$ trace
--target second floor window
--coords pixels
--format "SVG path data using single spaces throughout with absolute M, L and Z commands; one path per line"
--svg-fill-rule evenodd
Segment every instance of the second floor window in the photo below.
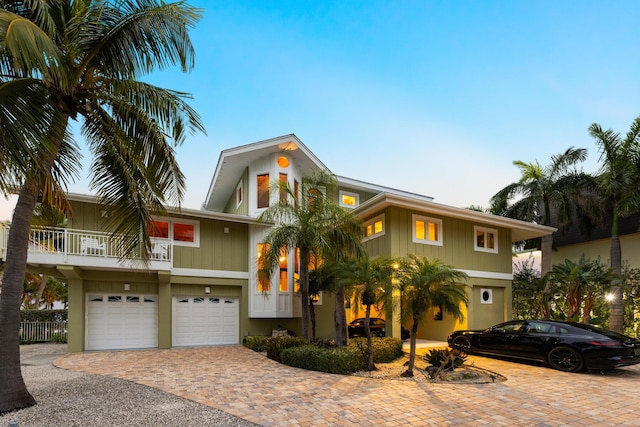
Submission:
M 257 206 L 259 209 L 264 208 L 269 208 L 269 173 L 257 175 Z
M 474 250 L 479 251 L 497 253 L 498 251 L 498 233 L 496 229 L 492 229 L 483 227 L 475 226 L 474 229 Z
M 380 215 L 376 217 L 369 220 L 364 223 L 364 241 L 381 236 L 385 234 L 384 221 L 384 215 Z
M 412 215 L 413 223 L 413 242 L 418 243 L 437 245 L 442 245 L 442 220 L 418 215 Z

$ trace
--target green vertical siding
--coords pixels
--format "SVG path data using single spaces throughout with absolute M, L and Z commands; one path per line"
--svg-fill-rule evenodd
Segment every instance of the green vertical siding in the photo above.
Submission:
M 245 168 L 242 175 L 241 179 L 239 179 L 229 197 L 222 212 L 233 214 L 244 215 L 248 215 L 248 194 L 249 190 L 248 173 L 248 168 Z M 243 200 L 239 207 L 237 204 L 236 195 L 235 191 L 241 180 L 243 184 L 242 186 Z
M 244 224 L 216 220 L 200 219 L 200 247 L 181 246 L 175 245 L 173 249 L 173 266 L 177 268 L 208 269 L 217 270 L 240 271 L 244 272 L 248 271 L 248 225 Z M 228 228 L 228 234 L 223 231 Z

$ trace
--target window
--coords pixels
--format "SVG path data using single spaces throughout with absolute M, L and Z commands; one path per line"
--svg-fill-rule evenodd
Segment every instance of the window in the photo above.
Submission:
M 343 207 L 352 208 L 356 208 L 359 204 L 359 194 L 344 191 L 340 190 L 339 193 L 339 205 Z
M 379 237 L 385 234 L 384 223 L 384 215 L 380 215 L 364 223 L 364 241 Z
M 237 208 L 242 204 L 243 198 L 243 182 L 241 179 L 235 191 L 236 197 L 236 208 Z
M 442 246 L 442 220 L 418 215 L 412 215 L 413 229 L 413 242 L 418 243 L 436 245 Z
M 280 173 L 279 176 L 280 183 L 279 190 L 279 199 L 282 203 L 282 201 L 286 201 L 287 197 L 287 188 L 288 178 L 286 173 Z
M 288 248 L 282 248 L 280 253 L 279 262 L 280 277 L 279 290 L 282 292 L 286 292 L 289 290 L 288 283 L 289 285 L 288 264 Z
M 257 206 L 259 209 L 264 208 L 269 208 L 269 173 L 257 175 Z
M 163 239 L 170 240 L 177 246 L 199 246 L 199 222 L 195 221 L 179 219 L 161 219 L 154 219 L 149 228 L 149 234 L 152 239 Z
M 294 204 L 296 208 L 298 207 L 299 193 L 299 183 L 298 181 L 294 179 Z
M 263 270 L 264 266 L 264 260 L 269 250 L 269 244 L 263 243 L 257 244 L 257 290 L 260 292 L 266 292 L 270 291 L 270 279 L 267 274 Z
M 474 247 L 476 251 L 481 251 L 494 253 L 498 253 L 498 243 L 497 239 L 498 235 L 497 230 L 478 226 L 474 226 Z

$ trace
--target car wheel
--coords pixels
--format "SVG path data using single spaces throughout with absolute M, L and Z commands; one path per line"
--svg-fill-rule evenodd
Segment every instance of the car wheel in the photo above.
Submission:
M 556 347 L 550 350 L 547 357 L 548 364 L 554 369 L 566 372 L 576 372 L 582 370 L 584 366 L 584 362 L 580 353 L 576 350 L 570 347 L 560 346 L 561 347 Z
M 471 341 L 467 336 L 461 335 L 456 337 L 452 340 L 452 342 L 451 347 L 460 351 L 467 354 L 471 354 L 472 352 L 472 346 Z

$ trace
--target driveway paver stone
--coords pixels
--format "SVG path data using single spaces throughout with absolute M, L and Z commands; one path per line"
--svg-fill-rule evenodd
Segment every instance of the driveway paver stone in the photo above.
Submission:
M 640 426 L 640 365 L 605 372 L 563 373 L 541 366 L 473 356 L 466 362 L 504 375 L 508 381 L 486 384 L 456 384 L 417 382 L 410 379 L 386 380 L 320 373 L 284 366 L 241 346 L 132 351 L 71 353 L 58 358 L 53 364 L 62 368 L 124 379 L 159 389 L 224 411 L 263 426 L 446 426 L 588 426 Z

